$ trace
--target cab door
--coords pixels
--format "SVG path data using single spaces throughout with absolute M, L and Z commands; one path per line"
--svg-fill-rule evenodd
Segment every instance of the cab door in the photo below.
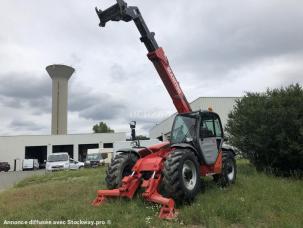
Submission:
M 201 114 L 199 134 L 199 140 L 198 138 L 200 149 L 202 153 L 204 160 L 207 165 L 211 165 L 214 164 L 218 156 L 219 150 L 221 146 L 223 135 L 222 129 L 219 117 L 217 114 L 210 112 L 202 112 Z

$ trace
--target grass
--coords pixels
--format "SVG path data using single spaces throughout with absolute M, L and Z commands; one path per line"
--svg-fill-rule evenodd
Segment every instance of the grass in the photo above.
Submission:
M 111 227 L 215 227 L 303 227 L 303 182 L 299 180 L 279 178 L 257 173 L 253 167 L 247 161 L 238 161 L 238 176 L 236 184 L 226 189 L 220 189 L 209 179 L 204 179 L 204 188 L 191 205 L 178 206 L 179 217 L 171 222 L 156 218 L 159 208 L 152 204 L 145 202 L 137 195 L 134 200 L 118 199 L 110 200 L 105 204 L 97 208 L 90 206 L 91 201 L 95 198 L 96 189 L 105 189 L 104 179 L 105 175 L 104 168 L 55 173 L 44 176 L 34 176 L 18 183 L 15 187 L 0 194 L 0 227 L 4 221 L 20 220 L 24 221 L 37 220 L 65 221 L 70 220 L 77 221 L 81 220 L 90 221 L 111 221 Z

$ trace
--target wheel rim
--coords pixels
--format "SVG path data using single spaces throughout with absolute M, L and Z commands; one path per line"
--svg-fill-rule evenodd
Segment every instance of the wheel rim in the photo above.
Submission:
M 231 160 L 229 163 L 228 161 L 227 170 L 227 176 L 230 182 L 231 181 L 235 178 L 234 177 L 235 171 L 233 162 Z
M 196 185 L 197 179 L 197 174 L 195 165 L 192 161 L 188 160 L 186 161 L 185 161 L 183 166 L 182 173 L 183 180 L 185 187 L 189 190 L 193 190 Z

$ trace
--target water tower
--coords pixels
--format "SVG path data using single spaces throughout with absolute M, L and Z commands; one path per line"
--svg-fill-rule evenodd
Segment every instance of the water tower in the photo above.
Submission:
M 52 124 L 51 131 L 52 135 L 67 134 L 67 124 L 68 102 L 68 81 L 75 70 L 72 67 L 64 65 L 55 64 L 46 67 L 46 70 L 50 76 L 52 80 Z

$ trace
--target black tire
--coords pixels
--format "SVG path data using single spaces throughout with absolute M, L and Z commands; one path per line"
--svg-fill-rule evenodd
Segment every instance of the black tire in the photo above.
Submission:
M 174 149 L 168 156 L 165 162 L 163 172 L 163 188 L 165 196 L 170 197 L 177 201 L 179 203 L 185 201 L 189 201 L 193 200 L 200 190 L 201 183 L 199 169 L 199 165 L 196 157 L 192 150 L 188 149 Z
M 105 179 L 107 186 L 108 189 L 112 189 L 119 188 L 121 185 L 121 180 L 126 176 L 131 175 L 132 171 L 132 168 L 138 159 L 139 158 L 135 155 L 131 153 L 123 153 L 115 156 L 108 168 L 106 172 L 106 177 Z
M 230 185 L 235 183 L 237 174 L 237 168 L 235 159 L 234 154 L 230 151 L 223 151 L 222 158 L 222 172 L 221 174 L 217 174 L 213 176 L 214 180 L 218 185 L 222 187 L 226 187 Z

